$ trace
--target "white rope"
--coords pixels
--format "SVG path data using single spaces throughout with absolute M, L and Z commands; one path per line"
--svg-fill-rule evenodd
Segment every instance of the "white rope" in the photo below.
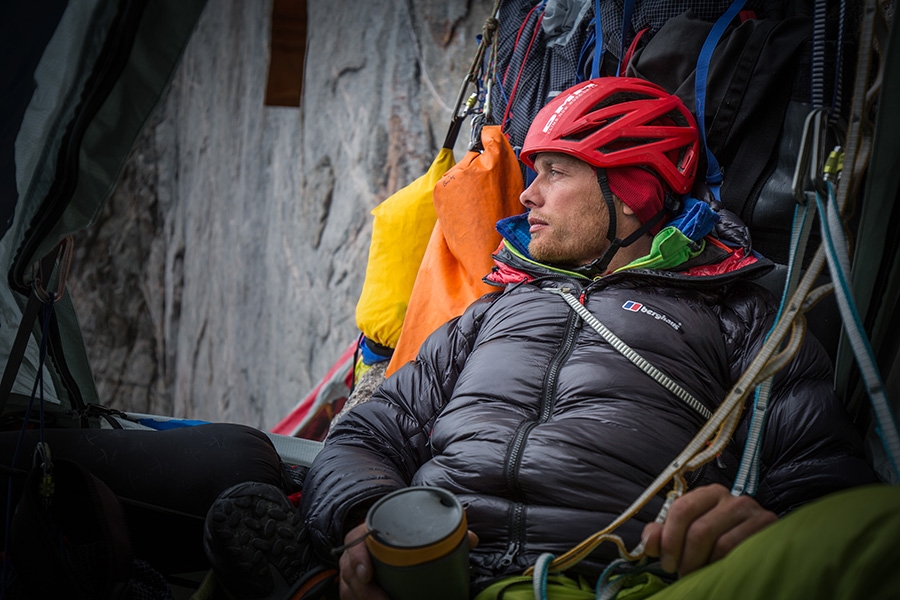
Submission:
M 547 591 L 547 581 L 549 574 L 549 566 L 556 557 L 549 553 L 542 553 L 535 562 L 535 572 L 533 578 L 533 592 L 535 600 L 548 600 Z

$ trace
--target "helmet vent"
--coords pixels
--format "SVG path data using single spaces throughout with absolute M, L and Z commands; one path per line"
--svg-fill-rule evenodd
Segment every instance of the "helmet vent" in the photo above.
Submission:
M 606 155 L 629 148 L 652 144 L 663 140 L 661 138 L 637 137 L 627 138 L 623 137 L 596 149 L 596 150 Z
M 656 100 L 659 98 L 645 94 L 634 92 L 616 92 L 604 98 L 593 107 L 590 112 L 606 108 L 607 107 L 632 101 L 647 100 Z

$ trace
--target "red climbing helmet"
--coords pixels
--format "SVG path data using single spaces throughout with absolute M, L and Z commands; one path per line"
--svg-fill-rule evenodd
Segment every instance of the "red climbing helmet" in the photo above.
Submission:
M 603 77 L 582 82 L 561 93 L 540 110 L 529 129 L 520 154 L 520 160 L 533 169 L 533 157 L 540 152 L 558 152 L 574 156 L 596 167 L 609 169 L 628 166 L 650 167 L 675 193 L 687 193 L 692 187 L 697 167 L 699 143 L 697 126 L 693 116 L 678 97 L 670 94 L 657 85 L 643 79 L 623 77 Z

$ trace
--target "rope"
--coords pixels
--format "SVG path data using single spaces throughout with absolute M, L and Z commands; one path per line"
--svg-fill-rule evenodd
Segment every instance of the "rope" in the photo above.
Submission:
M 816 167 L 810 167 L 813 145 L 819 143 L 819 136 L 811 132 L 825 126 L 824 116 L 821 110 L 814 110 L 807 116 L 792 185 L 793 196 L 797 202 L 792 227 L 789 258 L 782 296 L 776 317 L 776 322 L 784 309 L 785 304 L 796 289 L 802 263 L 815 215 L 815 203 L 807 201 L 804 185 L 806 173 L 816 173 Z M 758 387 L 754 398 L 752 416 L 739 469 L 731 490 L 732 495 L 755 494 L 758 480 L 759 456 L 761 448 L 763 430 L 768 409 L 768 401 L 771 390 L 771 379 L 767 379 Z M 818 178 L 817 174 L 809 179 Z
M 860 188 L 865 176 L 873 146 L 874 128 L 872 117 L 875 113 L 874 107 L 880 96 L 886 61 L 881 59 L 877 63 L 877 71 L 873 68 L 875 47 L 885 48 L 886 39 L 876 39 L 876 31 L 886 30 L 878 0 L 866 0 L 862 8 L 862 18 L 854 83 L 848 120 L 850 127 L 847 134 L 841 169 L 841 184 L 836 190 L 836 209 L 843 215 L 850 200 L 862 197 Z M 849 370 L 844 362 L 851 357 L 843 351 L 847 340 L 841 339 L 836 367 L 838 385 L 842 387 L 848 385 Z M 860 398 L 852 397 L 849 409 L 852 415 L 858 411 Z
M 547 600 L 547 583 L 549 572 L 549 566 L 555 557 L 549 553 L 542 553 L 535 562 L 535 573 L 533 579 L 533 592 L 535 600 Z
M 469 85 L 478 82 L 478 73 L 482 66 L 486 50 L 494 41 L 494 37 L 499 27 L 497 17 L 501 0 L 495 0 L 491 15 L 485 22 L 482 29 L 482 36 L 474 57 L 460 87 L 452 113 L 450 126 L 443 145 L 444 148 L 452 149 L 455 144 L 462 119 L 471 112 L 475 102 L 474 95 L 471 103 L 465 103 L 466 109 L 462 110 L 466 99 L 466 95 Z
M 845 327 L 847 337 L 857 361 L 871 403 L 878 427 L 878 431 L 896 474 L 900 478 L 900 434 L 886 395 L 873 352 L 851 294 L 847 274 L 849 270 L 849 257 L 839 212 L 836 206 L 833 185 L 828 181 L 829 201 L 826 209 L 821 196 L 817 193 L 816 200 L 820 211 L 824 216 L 820 221 L 824 246 L 831 274 L 835 281 L 836 299 Z

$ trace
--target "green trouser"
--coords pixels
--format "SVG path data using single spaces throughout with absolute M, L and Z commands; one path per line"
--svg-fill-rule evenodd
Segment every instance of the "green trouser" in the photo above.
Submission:
M 750 599 L 820 600 L 900 599 L 900 486 L 875 485 L 857 488 L 833 494 L 801 508 L 743 542 L 723 559 L 691 574 L 652 596 L 653 600 Z
M 723 559 L 691 574 L 667 587 L 654 575 L 644 574 L 638 583 L 619 592 L 615 600 L 721 600 L 746 599 L 769 600 L 861 600 L 900 600 L 900 486 L 872 485 L 833 494 L 801 508 L 743 542 Z M 520 585 L 508 586 L 515 578 L 498 582 L 480 594 L 476 600 L 532 600 L 530 578 L 522 577 Z M 594 591 L 583 582 L 551 576 L 548 594 L 550 600 L 588 600 L 594 598 Z

